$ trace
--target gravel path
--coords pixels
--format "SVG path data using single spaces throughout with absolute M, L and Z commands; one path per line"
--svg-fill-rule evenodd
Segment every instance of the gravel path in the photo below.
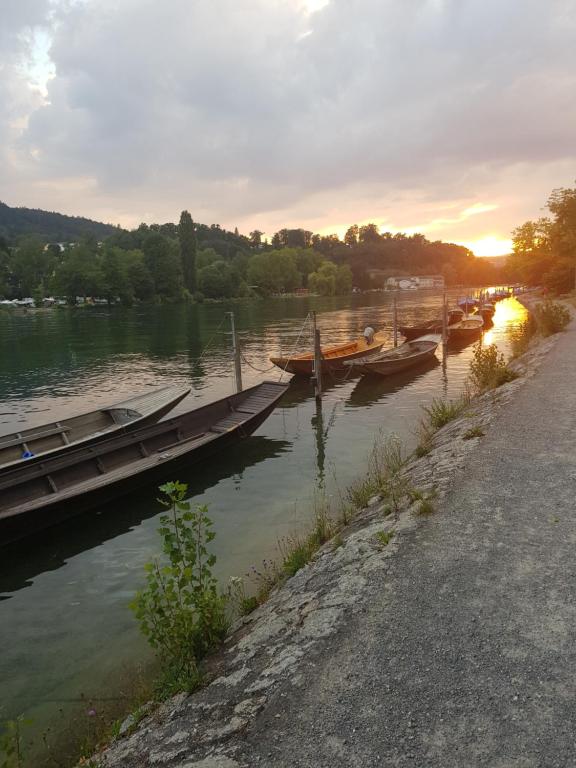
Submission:
M 521 389 L 473 453 L 466 470 L 435 515 L 404 536 L 387 574 L 375 574 L 366 611 L 355 615 L 308 660 L 300 686 L 285 685 L 247 733 L 237 760 L 243 765 L 336 767 L 413 766 L 420 768 L 537 768 L 576 766 L 576 518 L 574 514 L 576 481 L 576 328 L 573 322 L 534 377 Z

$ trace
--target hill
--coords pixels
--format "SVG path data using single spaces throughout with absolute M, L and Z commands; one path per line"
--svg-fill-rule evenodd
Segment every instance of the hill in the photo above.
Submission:
M 29 235 L 35 235 L 48 242 L 76 242 L 84 235 L 92 233 L 99 241 L 118 231 L 117 227 L 81 217 L 69 216 L 59 213 L 21 207 L 13 208 L 0 201 L 0 235 L 12 243 L 22 236 Z

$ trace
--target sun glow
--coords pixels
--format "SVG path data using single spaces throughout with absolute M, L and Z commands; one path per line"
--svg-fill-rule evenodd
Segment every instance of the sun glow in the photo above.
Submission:
M 501 238 L 497 236 L 488 236 L 477 240 L 460 243 L 472 251 L 477 257 L 490 256 L 494 257 L 508 255 L 512 250 L 512 240 Z

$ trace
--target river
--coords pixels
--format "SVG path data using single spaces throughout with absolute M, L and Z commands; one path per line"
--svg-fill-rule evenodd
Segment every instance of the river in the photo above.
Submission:
M 309 310 L 316 309 L 323 343 L 339 343 L 358 336 L 367 324 L 391 334 L 391 294 L 366 294 L 343 298 L 278 299 L 234 304 L 183 305 L 127 309 L 61 309 L 21 315 L 0 315 L 0 433 L 108 404 L 148 388 L 173 383 L 191 386 L 191 394 L 175 409 L 174 414 L 228 394 L 234 388 L 226 311 L 233 309 L 245 359 L 244 386 L 281 375 L 279 369 L 269 370 L 269 356 L 308 343 L 308 333 L 300 334 Z M 143 487 L 140 492 L 0 551 L 0 721 L 23 714 L 32 721 L 35 735 L 85 700 L 96 701 L 124 666 L 149 657 L 127 605 L 143 582 L 143 564 L 160 551 L 156 530 L 160 511 L 154 487 Z M 366 459 L 378 430 L 399 435 L 408 445 L 415 445 L 414 429 L 423 406 L 436 397 L 454 397 L 461 391 L 472 353 L 472 346 L 448 354 L 445 367 L 438 361 L 418 370 L 386 380 L 349 379 L 329 385 L 319 414 L 308 382 L 294 382 L 276 410 L 252 438 L 175 478 L 188 483 L 192 500 L 208 504 L 217 535 L 214 545 L 219 578 L 242 574 L 274 553 L 278 539 L 296 529 L 310 513 L 310 499 L 319 483 L 331 493 L 344 488 L 366 467 Z M 437 316 L 442 297 L 431 292 L 408 292 L 399 296 L 399 317 L 405 323 Z M 506 353 L 509 329 L 524 319 L 524 309 L 512 298 L 498 304 L 493 328 L 485 334 L 484 343 L 494 342 Z

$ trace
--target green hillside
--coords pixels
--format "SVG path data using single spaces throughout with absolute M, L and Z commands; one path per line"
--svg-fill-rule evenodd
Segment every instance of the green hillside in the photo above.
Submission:
M 20 207 L 14 208 L 0 202 L 0 235 L 13 243 L 21 236 L 35 235 L 48 242 L 77 242 L 83 235 L 92 234 L 99 240 L 103 239 L 117 231 L 117 227 L 81 217 L 63 215 L 58 213 Z

